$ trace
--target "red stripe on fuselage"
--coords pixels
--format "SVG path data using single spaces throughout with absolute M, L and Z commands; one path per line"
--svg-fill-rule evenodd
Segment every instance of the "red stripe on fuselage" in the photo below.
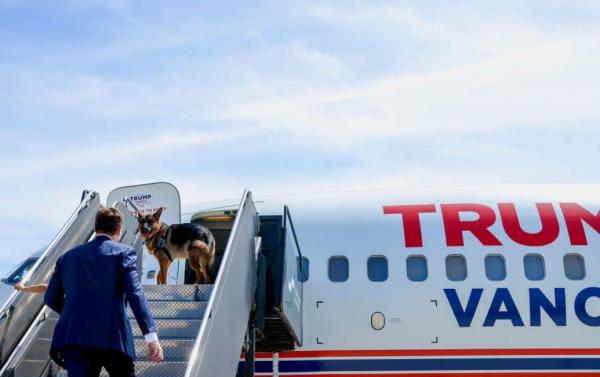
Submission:
M 472 377 L 504 377 L 508 376 L 513 377 L 544 377 L 548 376 L 555 377 L 596 377 L 600 376 L 600 373 L 596 372 L 526 372 L 478 373 L 464 373 L 466 372 L 448 373 L 385 373 L 339 374 L 292 374 L 280 373 L 280 376 L 307 377 L 383 377 L 381 376 L 390 377 L 461 377 L 465 376 Z M 269 374 L 261 374 L 261 376 L 272 376 Z

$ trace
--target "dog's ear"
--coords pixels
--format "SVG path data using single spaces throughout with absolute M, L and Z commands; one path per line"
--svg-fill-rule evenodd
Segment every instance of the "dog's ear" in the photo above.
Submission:
M 160 207 L 153 215 L 153 217 L 157 220 L 159 220 L 163 210 L 163 207 Z

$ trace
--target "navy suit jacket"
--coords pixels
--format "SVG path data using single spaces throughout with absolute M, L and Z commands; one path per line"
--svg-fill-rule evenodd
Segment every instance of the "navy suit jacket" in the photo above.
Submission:
M 135 351 L 131 327 L 125 306 L 125 299 L 128 302 L 143 334 L 157 331 L 140 283 L 136 267 L 136 253 L 134 249 L 126 245 L 114 242 L 107 236 L 100 235 L 93 240 L 69 251 L 59 258 L 44 297 L 45 304 L 60 314 L 54 333 L 50 352 L 52 356 L 60 365 L 64 365 L 64 349 L 72 346 L 79 346 L 120 351 L 135 359 Z

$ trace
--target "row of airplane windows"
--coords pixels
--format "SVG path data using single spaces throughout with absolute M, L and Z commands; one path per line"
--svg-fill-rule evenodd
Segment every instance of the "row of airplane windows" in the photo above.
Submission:
M 446 256 L 445 267 L 447 279 L 451 281 L 464 281 L 467 277 L 467 262 L 465 256 L 458 254 Z M 422 255 L 413 255 L 406 258 L 406 269 L 407 277 L 410 281 L 419 282 L 425 281 L 428 277 L 427 258 Z M 545 265 L 543 257 L 538 254 L 526 254 L 523 259 L 524 273 L 527 280 L 538 281 L 545 279 Z M 564 274 L 570 280 L 582 280 L 585 276 L 585 260 L 580 254 L 566 254 L 563 258 Z M 333 282 L 343 282 L 349 279 L 349 259 L 344 256 L 332 256 L 328 262 L 328 279 Z M 503 281 L 507 275 L 506 264 L 503 256 L 491 254 L 485 257 L 485 275 L 491 281 Z M 368 258 L 367 265 L 367 276 L 370 281 L 377 282 L 386 281 L 388 277 L 388 262 L 386 257 L 374 255 Z M 299 268 L 299 281 L 306 282 L 309 278 L 309 260 L 303 256 Z

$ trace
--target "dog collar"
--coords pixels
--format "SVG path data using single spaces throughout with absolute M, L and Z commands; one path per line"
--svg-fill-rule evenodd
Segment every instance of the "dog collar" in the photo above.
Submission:
M 162 235 L 161 236 L 157 242 L 157 250 L 163 250 L 167 256 L 170 261 L 173 262 L 173 259 L 169 251 L 165 246 L 166 246 L 167 240 L 166 234 Z
M 161 235 L 158 240 L 157 240 L 155 253 L 159 251 L 159 250 L 163 250 L 170 261 L 173 262 L 173 259 L 168 249 L 165 247 L 167 243 L 167 237 L 166 233 L 162 235 Z M 148 243 L 148 238 L 143 242 L 147 245 Z
M 166 238 L 165 236 L 161 236 L 158 241 L 157 244 L 157 248 L 160 249 L 164 248 L 167 242 Z

